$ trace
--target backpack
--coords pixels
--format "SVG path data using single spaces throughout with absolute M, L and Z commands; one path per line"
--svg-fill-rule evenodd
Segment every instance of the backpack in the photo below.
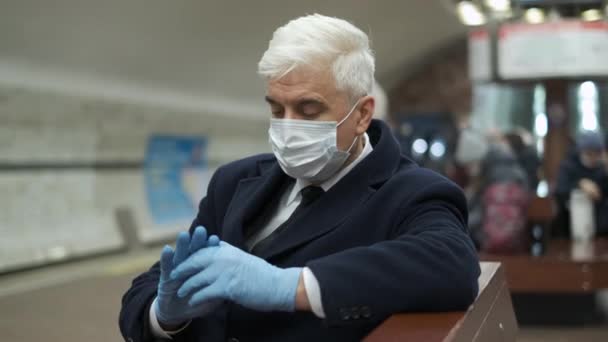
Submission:
M 481 251 L 491 253 L 513 253 L 524 252 L 527 250 L 528 236 L 526 227 L 527 223 L 527 207 L 529 200 L 529 195 L 526 187 L 521 184 L 514 182 L 498 182 L 487 187 L 482 195 L 482 200 L 483 214 L 481 227 L 482 233 L 481 245 L 480 246 Z

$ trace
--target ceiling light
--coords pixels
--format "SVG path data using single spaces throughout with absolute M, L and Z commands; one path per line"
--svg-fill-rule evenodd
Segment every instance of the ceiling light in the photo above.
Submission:
M 446 146 L 444 142 L 440 140 L 437 140 L 432 143 L 430 148 L 430 152 L 432 159 L 441 159 L 445 154 L 446 150 Z
M 527 22 L 533 24 L 538 24 L 544 22 L 545 18 L 545 14 L 543 10 L 538 8 L 530 8 L 525 11 L 524 17 Z
M 543 198 L 548 196 L 549 192 L 549 188 L 548 184 L 546 180 L 542 180 L 538 183 L 537 190 L 537 196 Z
M 594 82 L 590 81 L 586 81 L 581 84 L 580 85 L 578 91 L 579 97 L 583 98 L 584 99 L 595 99 L 597 98 L 598 90 L 597 86 Z
M 534 123 L 534 133 L 535 133 L 537 137 L 545 137 L 548 131 L 548 120 L 546 114 L 542 113 L 536 115 Z
M 505 12 L 509 10 L 510 10 L 510 0 L 485 0 L 485 5 L 489 8 L 495 11 L 500 12 Z
M 600 10 L 598 9 L 590 9 L 583 11 L 581 14 L 582 19 L 585 21 L 595 21 L 602 20 L 602 14 Z
M 582 118 L 582 129 L 584 130 L 593 131 L 597 131 L 598 129 L 598 122 L 597 115 L 594 114 L 596 113 L 583 113 Z
M 413 142 L 412 146 L 412 150 L 415 154 L 420 155 L 422 155 L 426 153 L 428 149 L 428 144 L 424 139 L 418 138 Z
M 457 12 L 460 19 L 465 25 L 473 26 L 477 26 L 482 25 L 486 23 L 486 19 L 484 15 L 481 11 L 478 6 L 469 1 L 460 1 L 457 6 Z

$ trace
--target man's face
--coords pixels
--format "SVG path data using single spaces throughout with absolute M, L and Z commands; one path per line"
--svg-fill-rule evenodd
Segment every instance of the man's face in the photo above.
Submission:
M 602 151 L 596 150 L 583 150 L 580 155 L 581 161 L 584 166 L 588 168 L 593 168 L 598 167 L 602 160 Z
M 348 113 L 351 109 L 353 104 L 349 103 L 347 95 L 342 91 L 337 90 L 331 73 L 307 69 L 297 69 L 279 79 L 268 80 L 266 100 L 270 107 L 273 118 L 321 121 L 333 121 L 340 122 Z M 349 118 L 338 127 L 337 136 L 337 145 L 340 150 L 347 150 L 353 142 L 356 135 L 361 134 L 356 131 L 360 116 L 359 106 L 357 106 Z

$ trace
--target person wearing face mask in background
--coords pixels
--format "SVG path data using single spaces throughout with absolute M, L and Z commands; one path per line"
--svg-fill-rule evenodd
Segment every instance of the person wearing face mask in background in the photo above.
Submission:
M 595 235 L 608 235 L 608 174 L 603 155 L 605 151 L 604 138 L 600 132 L 581 132 L 576 139 L 576 148 L 561 162 L 555 190 L 555 196 L 558 207 L 558 213 L 553 225 L 553 232 L 555 236 L 569 237 L 570 220 L 569 201 L 574 190 L 580 190 L 593 202 L 595 229 Z
M 373 118 L 376 101 L 370 94 L 374 78 L 374 59 L 366 34 L 346 21 L 316 14 L 298 18 L 276 30 L 257 68 L 266 82 L 266 97 L 272 116 L 268 133 L 272 154 L 257 155 L 222 166 L 215 172 L 189 233 L 180 235 L 175 252 L 168 246 L 163 250 L 160 262 L 136 279 L 123 298 L 120 320 L 121 331 L 126 340 L 138 342 L 163 338 L 181 341 L 359 341 L 392 314 L 411 311 L 449 311 L 466 309 L 476 298 L 480 271 L 477 254 L 467 231 L 466 201 L 460 188 L 444 177 L 418 166 L 400 153 L 399 146 L 386 124 Z

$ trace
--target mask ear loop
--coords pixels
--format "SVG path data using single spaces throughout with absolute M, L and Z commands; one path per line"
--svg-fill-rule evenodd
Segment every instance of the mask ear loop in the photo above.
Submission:
M 343 122 L 347 120 L 354 111 L 354 110 L 357 106 L 361 98 L 357 100 L 357 101 L 346 116 L 338 123 L 336 127 L 339 127 Z
M 346 116 L 338 123 L 336 127 L 339 127 L 344 121 L 348 119 L 348 118 L 354 111 L 354 110 L 357 106 L 361 98 L 359 98 Z M 346 153 L 350 153 L 351 150 L 357 141 L 359 137 L 360 136 L 356 136 L 355 138 L 346 152 Z
M 353 142 L 349 148 L 346 152 L 346 153 L 350 153 L 351 150 L 357 141 L 360 136 L 356 136 L 354 140 L 353 141 Z

